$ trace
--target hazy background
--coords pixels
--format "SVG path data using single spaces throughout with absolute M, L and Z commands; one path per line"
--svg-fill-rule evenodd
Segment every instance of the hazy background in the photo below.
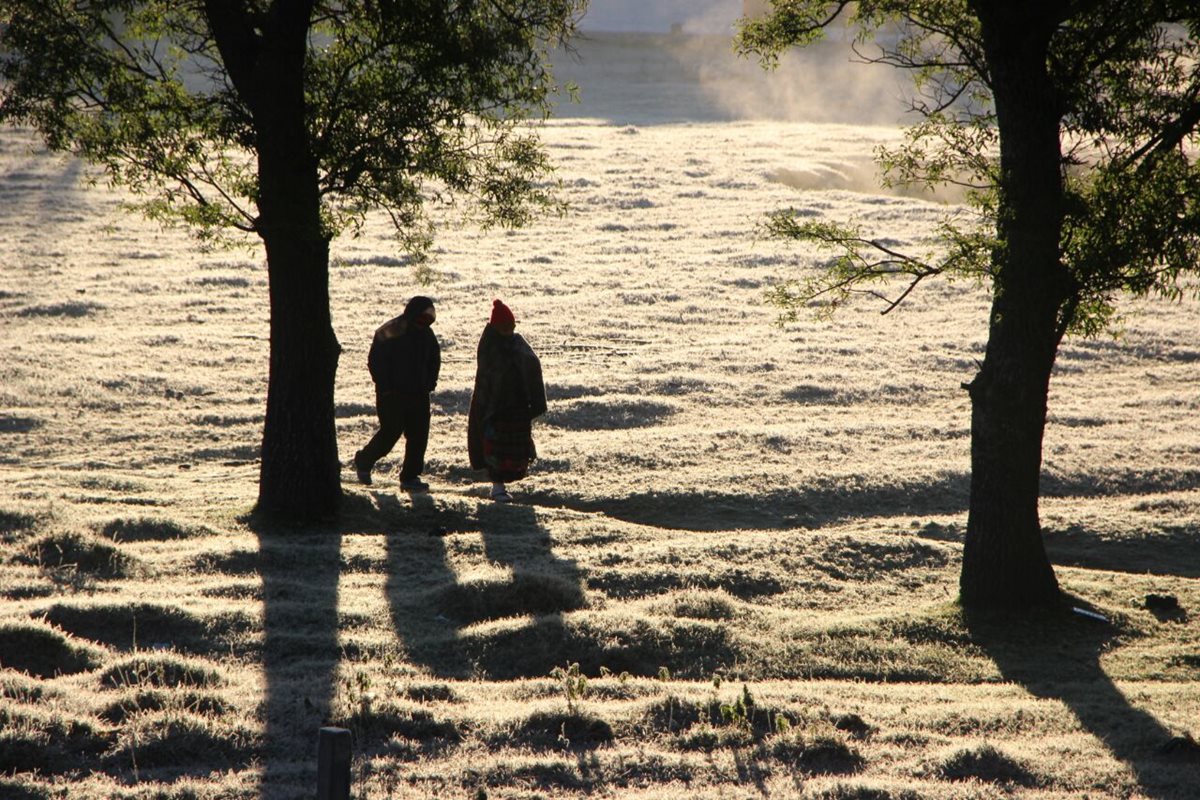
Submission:
M 743 13 L 743 0 L 657 0 L 649 3 L 644 0 L 592 0 L 580 25 L 584 31 L 669 33 L 674 25 L 680 25 L 687 33 L 726 34 L 732 32 L 734 23 Z
M 639 124 L 757 120 L 893 125 L 904 121 L 905 97 L 904 76 L 889 68 L 859 63 L 845 41 L 828 42 L 782 56 L 778 68 L 768 73 L 755 58 L 741 58 L 734 53 L 732 39 L 743 10 L 741 0 L 670 0 L 648 3 L 631 0 L 594 0 L 581 23 L 582 34 L 555 58 L 558 78 L 579 85 L 579 103 L 562 102 L 557 116 L 602 118 L 616 123 Z

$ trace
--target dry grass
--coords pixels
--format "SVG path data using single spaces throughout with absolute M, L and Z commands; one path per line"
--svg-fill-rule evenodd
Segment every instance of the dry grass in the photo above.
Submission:
M 374 429 L 365 355 L 372 329 L 418 291 L 436 296 L 446 365 L 435 403 L 427 498 L 397 492 L 394 453 L 369 489 L 347 482 L 347 508 L 334 524 L 268 526 L 252 517 L 267 356 L 265 271 L 258 253 L 200 253 L 189 240 L 120 213 L 121 196 L 78 188 L 81 167 L 31 150 L 22 134 L 0 136 L 0 245 L 4 247 L 0 379 L 0 797 L 199 800 L 306 797 L 313 790 L 315 731 L 328 722 L 353 730 L 355 791 L 382 798 L 793 798 L 851 800 L 934 798 L 1192 798 L 1199 783 L 1200 651 L 1194 620 L 1200 605 L 1196 304 L 1128 304 L 1122 338 L 1066 344 L 1054 377 L 1045 451 L 1047 545 L 1067 591 L 1110 618 L 968 619 L 953 605 L 967 504 L 968 400 L 959 387 L 982 352 L 987 295 L 974 286 L 932 286 L 891 317 L 853 308 L 833 323 L 776 327 L 763 288 L 817 261 L 755 238 L 760 212 L 789 203 L 812 215 L 851 216 L 902 246 L 917 246 L 947 207 L 928 200 L 850 191 L 845 179 L 889 128 L 773 122 L 667 124 L 558 121 L 544 130 L 573 212 L 511 234 L 459 226 L 440 240 L 438 283 L 419 288 L 379 224 L 335 246 L 334 323 L 345 350 L 337 382 L 339 447 L 347 458 Z M 542 458 L 512 507 L 494 507 L 465 463 L 465 419 L 476 338 L 494 295 L 509 300 L 546 367 L 551 410 L 536 431 Z M 1147 608 L 1148 594 L 1174 595 L 1180 609 Z M 563 680 L 574 663 L 587 681 Z

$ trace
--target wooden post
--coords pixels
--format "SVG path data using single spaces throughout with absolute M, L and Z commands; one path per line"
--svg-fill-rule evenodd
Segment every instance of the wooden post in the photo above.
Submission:
M 324 727 L 319 730 L 318 751 L 317 800 L 350 800 L 350 781 L 351 735 L 349 730 L 335 727 Z

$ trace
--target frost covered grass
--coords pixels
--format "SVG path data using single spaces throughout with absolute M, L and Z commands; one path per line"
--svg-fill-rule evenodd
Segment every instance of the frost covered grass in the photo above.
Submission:
M 1200 782 L 1200 640 L 1193 621 L 1200 608 L 1200 435 L 1197 431 L 1197 304 L 1127 303 L 1121 338 L 1066 343 L 1052 385 L 1042 508 L 1048 547 L 1065 588 L 1109 623 L 1073 617 L 1009 622 L 965 617 L 953 603 L 967 506 L 970 406 L 962 389 L 983 349 L 988 297 L 978 286 L 930 285 L 886 318 L 867 302 L 828 323 L 805 320 L 779 328 L 763 294 L 771 284 L 819 267 L 818 256 L 763 240 L 756 227 L 764 212 L 787 204 L 810 216 L 853 219 L 900 247 L 919 247 L 949 207 L 937 199 L 877 193 L 866 180 L 871 147 L 899 135 L 890 127 L 774 121 L 671 122 L 561 118 L 544 129 L 571 211 L 515 233 L 456 225 L 440 239 L 435 285 L 419 286 L 380 222 L 334 247 L 332 314 L 344 351 L 336 387 L 339 448 L 347 459 L 375 429 L 366 351 L 373 329 L 418 292 L 436 297 L 445 360 L 429 454 L 430 497 L 400 494 L 391 457 L 368 488 L 345 472 L 347 504 L 339 521 L 284 529 L 252 518 L 267 363 L 266 270 L 256 251 L 202 253 L 185 237 L 122 213 L 120 195 L 78 187 L 81 166 L 39 153 L 20 132 L 0 136 L 0 332 L 0 796 L 28 798 L 289 798 L 312 793 L 316 728 L 332 722 L 355 732 L 355 788 L 368 798 L 701 797 L 908 798 L 1188 798 Z M 476 342 L 494 296 L 509 302 L 545 366 L 551 410 L 535 429 L 542 458 L 512 507 L 494 507 L 466 465 L 465 424 Z M 1174 595 L 1179 611 L 1147 608 L 1148 594 Z

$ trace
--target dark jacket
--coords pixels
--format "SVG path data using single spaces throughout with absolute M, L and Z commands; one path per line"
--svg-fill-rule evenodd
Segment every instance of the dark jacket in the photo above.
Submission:
M 489 324 L 485 329 L 479 343 L 477 354 L 477 368 L 468 421 L 468 447 L 471 465 L 476 469 L 484 467 L 482 436 L 487 423 L 496 420 L 526 424 L 547 411 L 547 405 L 540 361 L 528 343 L 518 334 L 503 336 Z
M 368 367 L 379 393 L 429 394 L 436 388 L 440 370 L 440 344 L 430 327 L 402 315 L 387 322 L 376 331 L 368 357 Z

